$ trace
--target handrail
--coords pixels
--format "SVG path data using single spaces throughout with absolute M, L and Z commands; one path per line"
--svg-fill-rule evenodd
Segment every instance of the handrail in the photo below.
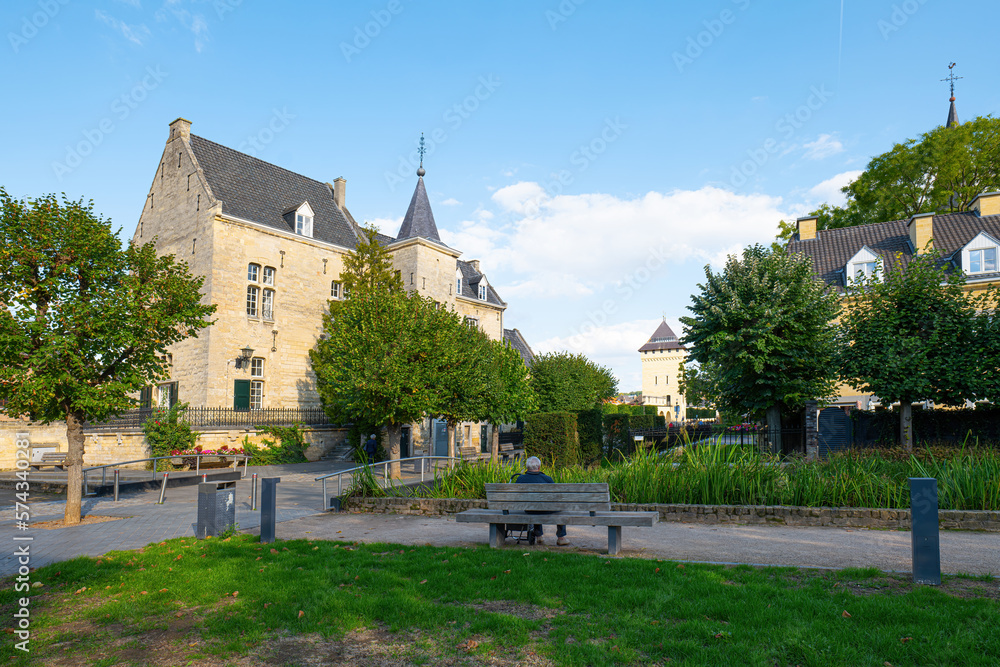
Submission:
M 85 495 L 96 495 L 96 493 L 87 493 L 87 472 L 95 470 L 102 470 L 102 486 L 107 483 L 107 468 L 120 468 L 121 466 L 150 461 L 154 462 L 151 480 L 156 480 L 158 460 L 181 458 L 196 458 L 196 475 L 200 473 L 200 461 L 202 457 L 233 458 L 232 467 L 234 471 L 238 470 L 238 460 L 242 459 L 245 463 L 240 477 L 245 479 L 250 455 L 244 454 L 217 454 L 191 454 L 160 456 L 88 467 L 83 469 L 83 486 Z
M 327 493 L 327 479 L 336 476 L 338 484 L 337 496 L 343 495 L 342 481 L 343 475 L 360 470 L 370 469 L 376 466 L 381 466 L 383 479 L 388 479 L 388 466 L 393 463 L 401 463 L 405 461 L 420 461 L 420 481 L 425 482 L 425 462 L 434 460 L 461 461 L 466 460 L 459 457 L 437 456 L 421 456 L 396 459 L 363 465 L 345 470 L 333 472 L 317 477 L 313 481 L 322 481 L 323 503 L 324 512 L 330 509 L 330 499 Z

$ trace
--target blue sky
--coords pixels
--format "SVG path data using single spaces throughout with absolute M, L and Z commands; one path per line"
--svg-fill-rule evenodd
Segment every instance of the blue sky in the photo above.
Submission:
M 353 215 L 395 234 L 416 182 L 410 158 L 422 131 L 429 140 L 426 183 L 443 240 L 480 261 L 491 282 L 509 303 L 505 324 L 520 329 L 535 349 L 581 352 L 616 371 L 623 390 L 639 389 L 639 348 L 664 314 L 675 329 L 708 264 L 716 265 L 748 243 L 772 241 L 778 221 L 804 214 L 824 201 L 839 202 L 839 190 L 872 156 L 945 122 L 948 63 L 956 61 L 959 118 L 998 113 L 997 53 L 989 28 L 1000 20 L 1000 5 L 989 2 L 835 0 L 797 3 L 732 0 L 692 3 L 577 0 L 507 3 L 392 1 L 272 3 L 250 0 L 11 0 L 0 5 L 0 73 L 6 85 L 0 184 L 14 197 L 56 192 L 93 199 L 96 209 L 132 235 L 171 122 L 180 115 L 193 122 L 192 132 L 319 180 L 347 179 L 347 205 Z

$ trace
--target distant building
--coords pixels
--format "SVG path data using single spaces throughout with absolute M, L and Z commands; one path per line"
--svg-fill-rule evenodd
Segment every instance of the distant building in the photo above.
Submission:
M 642 372 L 642 404 L 657 406 L 657 412 L 665 417 L 668 422 L 685 421 L 687 404 L 684 396 L 680 390 L 680 370 L 687 357 L 686 350 L 664 319 L 649 339 L 639 350 Z

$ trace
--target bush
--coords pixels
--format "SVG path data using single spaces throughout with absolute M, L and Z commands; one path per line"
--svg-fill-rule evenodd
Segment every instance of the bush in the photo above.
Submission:
M 634 430 L 643 429 L 653 429 L 655 425 L 655 415 L 632 415 L 629 419 L 629 427 Z
M 200 435 L 192 430 L 190 424 L 179 419 L 179 414 L 187 407 L 188 403 L 177 403 L 167 411 L 157 410 L 143 423 L 143 430 L 145 437 L 151 448 L 152 456 L 168 456 L 174 451 L 180 451 L 192 449 Z
M 666 428 L 666 420 L 665 416 L 661 415 L 654 415 L 654 428 L 661 429 Z
M 246 438 L 244 440 L 244 452 L 250 456 L 250 465 L 276 465 L 306 462 L 304 454 L 309 445 L 305 441 L 301 422 L 288 427 L 270 426 L 263 426 L 257 427 L 257 431 L 278 437 L 277 441 L 267 438 L 262 438 L 262 443 L 267 448 L 259 447 Z
M 607 403 L 601 406 L 602 413 L 605 415 L 610 414 L 618 414 L 620 411 L 619 407 L 622 407 L 617 404 Z
M 644 414 L 644 410 L 645 406 L 639 405 L 631 405 L 627 406 L 622 406 L 628 408 L 628 414 L 635 416 L 640 416 Z
M 613 414 L 604 416 L 604 439 L 606 455 L 610 458 L 629 455 L 634 449 L 634 444 L 629 431 L 630 416 L 626 414 Z
M 600 460 L 603 454 L 602 447 L 602 411 L 596 408 L 577 412 L 577 429 L 579 438 L 580 463 L 588 464 Z
M 548 465 L 575 465 L 579 459 L 579 443 L 577 433 L 577 416 L 572 412 L 554 412 L 552 413 L 538 413 L 527 417 L 524 432 L 525 456 L 536 456 Z
M 655 416 L 658 414 L 658 410 L 657 406 L 653 405 L 643 405 L 643 415 L 650 415 Z
M 686 410 L 686 418 L 690 420 L 711 419 L 716 419 L 716 411 L 712 408 L 706 408 L 688 407 Z

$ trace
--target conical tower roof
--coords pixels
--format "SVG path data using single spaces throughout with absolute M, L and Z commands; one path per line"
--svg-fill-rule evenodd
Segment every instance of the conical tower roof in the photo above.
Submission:
M 686 349 L 682 344 L 680 344 L 676 335 L 664 319 L 657 328 L 647 342 L 638 350 L 641 352 L 659 350 Z
M 427 195 L 422 174 L 418 178 L 417 184 L 396 239 L 398 241 L 410 238 L 420 237 L 440 243 L 441 241 Z
M 955 98 L 953 95 L 950 99 L 950 107 L 947 120 L 946 127 L 953 127 L 959 125 L 959 121 L 955 104 Z

